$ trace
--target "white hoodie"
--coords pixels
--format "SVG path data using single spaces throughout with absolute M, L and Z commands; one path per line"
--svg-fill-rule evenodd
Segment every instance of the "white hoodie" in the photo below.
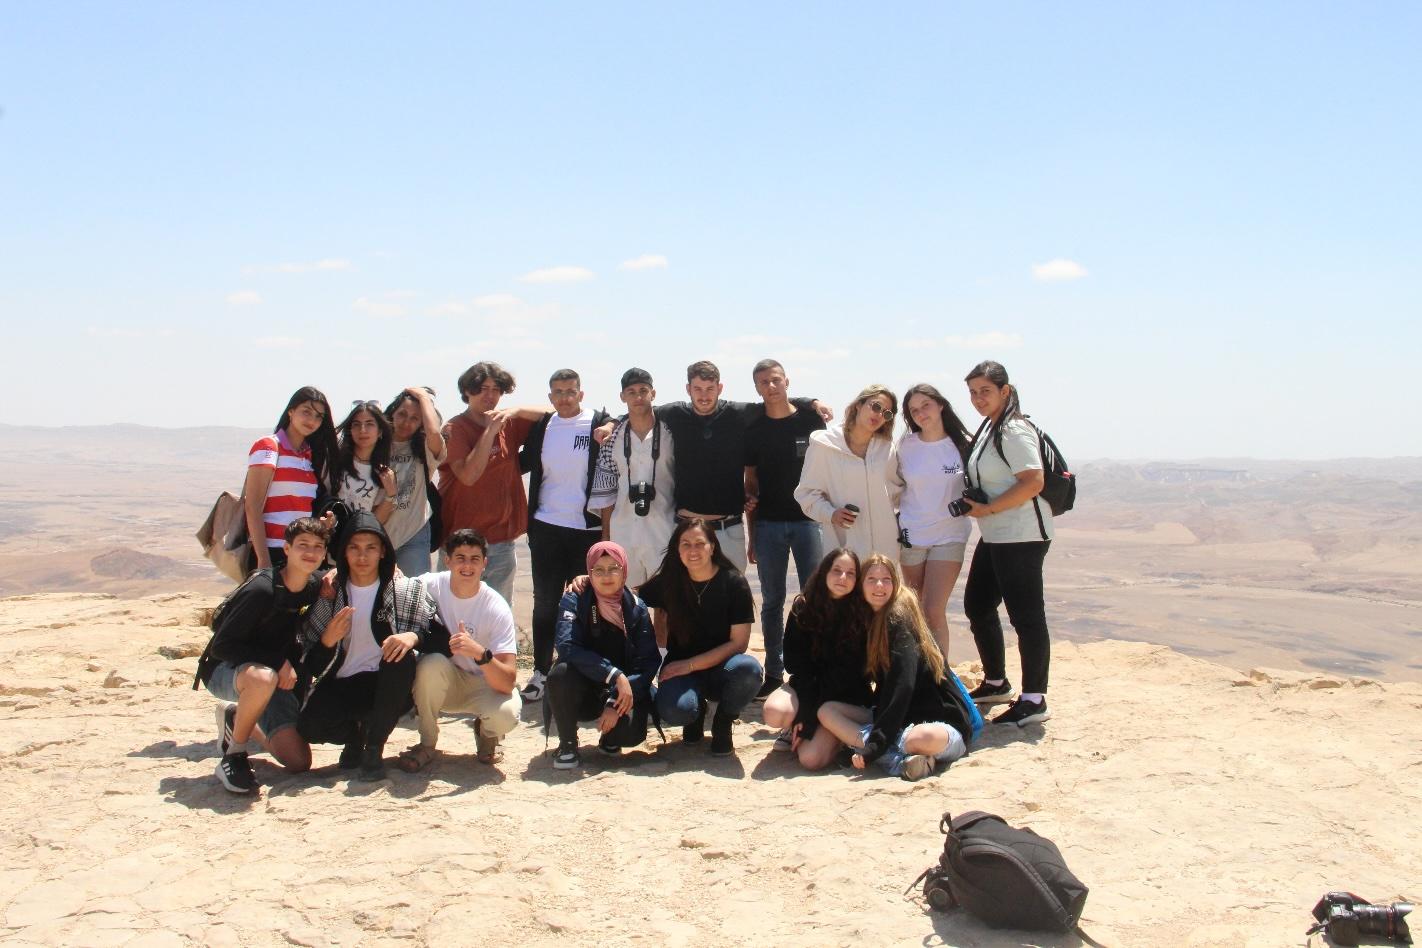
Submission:
M 879 551 L 897 562 L 900 550 L 895 509 L 904 485 L 899 473 L 895 447 L 889 439 L 872 437 L 864 459 L 850 451 L 842 426 L 811 433 L 799 483 L 794 492 L 795 499 L 807 516 L 830 527 L 838 546 L 848 547 L 862 558 Z M 834 513 L 846 504 L 855 504 L 860 512 L 852 527 L 842 528 L 830 525 Z

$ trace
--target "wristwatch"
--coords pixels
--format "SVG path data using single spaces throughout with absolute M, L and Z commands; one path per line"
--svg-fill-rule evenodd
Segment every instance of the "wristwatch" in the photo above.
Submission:
M 493 660 L 494 654 L 491 649 L 486 648 L 485 655 L 481 658 L 473 660 L 476 665 L 481 666 L 487 664 Z

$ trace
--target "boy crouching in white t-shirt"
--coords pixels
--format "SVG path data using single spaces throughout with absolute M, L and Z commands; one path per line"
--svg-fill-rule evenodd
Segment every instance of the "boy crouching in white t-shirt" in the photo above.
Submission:
M 407 772 L 419 771 L 436 756 L 440 712 L 463 712 L 475 714 L 477 760 L 491 765 L 501 758 L 497 743 L 519 723 L 521 699 L 515 688 L 517 642 L 514 619 L 507 603 L 495 590 L 481 582 L 487 561 L 488 543 L 478 531 L 466 528 L 452 532 L 443 546 L 449 570 L 419 577 L 438 608 L 437 619 L 431 622 L 429 650 L 419 658 L 414 685 L 414 702 L 419 718 L 420 743 L 402 753 L 398 765 Z

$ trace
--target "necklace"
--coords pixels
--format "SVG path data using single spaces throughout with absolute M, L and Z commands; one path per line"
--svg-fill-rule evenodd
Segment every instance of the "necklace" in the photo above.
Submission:
M 710 579 L 702 582 L 698 589 L 696 581 L 691 581 L 693 590 L 696 597 L 697 605 L 701 604 L 704 593 L 712 580 Z

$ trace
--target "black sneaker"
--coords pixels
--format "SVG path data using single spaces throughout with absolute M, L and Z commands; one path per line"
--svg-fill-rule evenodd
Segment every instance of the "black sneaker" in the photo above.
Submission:
M 733 734 L 734 718 L 722 714 L 719 710 L 713 718 L 710 752 L 712 756 L 721 757 L 734 755 Z
M 233 730 L 235 722 L 236 705 L 228 702 L 218 702 L 215 707 L 216 720 L 219 736 L 218 743 L 220 756 L 227 756 L 231 747 Z
M 1018 698 L 1007 711 L 992 720 L 994 724 L 1014 724 L 1021 728 L 1029 724 L 1045 722 L 1051 716 L 1044 698 L 1040 703 Z
M 683 726 L 683 743 L 690 744 L 700 743 L 704 737 L 704 729 L 707 710 L 707 703 L 703 700 L 700 705 L 700 709 L 697 717 L 693 723 Z
M 970 697 L 976 705 L 983 706 L 1008 703 L 1012 701 L 1012 687 L 1010 681 L 1004 680 L 1001 684 L 995 685 L 989 684 L 985 681 L 976 688 L 970 692 Z
M 362 782 L 376 782 L 386 779 L 387 775 L 385 764 L 383 758 L 383 747 L 366 747 L 362 753 L 356 779 Z
M 363 741 L 354 740 L 344 745 L 338 760 L 338 767 L 343 770 L 350 770 L 357 769 L 361 764 L 363 749 Z
M 234 794 L 254 794 L 258 786 L 245 751 L 237 751 L 223 756 L 216 768 L 216 774 L 223 787 Z
M 783 679 L 778 677 L 767 678 L 762 686 L 753 698 L 756 702 L 762 702 L 783 685 Z
M 604 755 L 611 757 L 619 757 L 623 749 L 621 745 L 610 740 L 605 737 L 600 739 L 597 745 L 598 750 Z
M 568 770 L 577 768 L 582 764 L 576 745 L 571 743 L 561 743 L 556 752 L 553 762 L 553 768 L 561 770 Z

